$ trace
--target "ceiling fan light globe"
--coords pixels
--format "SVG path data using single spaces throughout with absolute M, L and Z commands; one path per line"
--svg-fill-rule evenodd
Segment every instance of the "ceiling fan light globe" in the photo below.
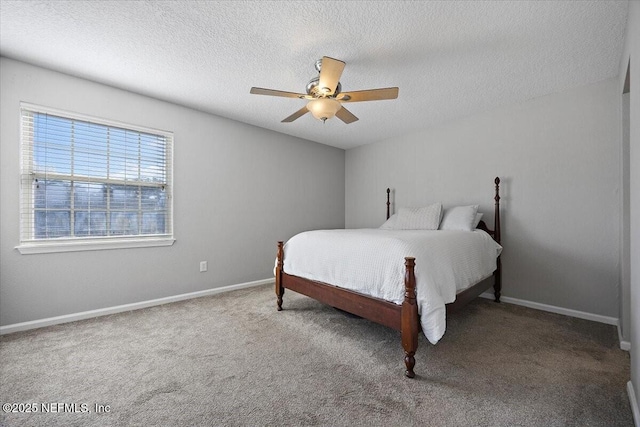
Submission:
M 334 117 L 336 113 L 343 106 L 337 100 L 330 98 L 319 98 L 310 101 L 307 105 L 307 108 L 312 114 L 316 119 L 324 121 L 330 119 Z

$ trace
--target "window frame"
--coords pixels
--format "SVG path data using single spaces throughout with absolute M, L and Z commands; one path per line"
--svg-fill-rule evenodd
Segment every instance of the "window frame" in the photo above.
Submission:
M 15 247 L 21 254 L 31 254 L 96 250 L 170 246 L 175 242 L 173 223 L 173 181 L 174 171 L 173 158 L 174 138 L 172 132 L 144 127 L 67 111 L 21 102 L 20 107 L 20 201 L 19 206 L 20 244 Z M 44 238 L 40 239 L 35 237 L 35 221 L 36 211 L 33 182 L 37 175 L 34 169 L 34 141 L 27 136 L 28 127 L 24 122 L 26 113 L 45 114 L 67 119 L 164 137 L 165 161 L 164 167 L 166 176 L 164 187 L 166 202 L 165 233 L 148 235 L 142 234 L 133 235 L 83 236 Z M 99 178 L 91 178 L 91 182 L 95 182 L 112 185 L 117 183 L 108 177 L 103 179 Z M 74 174 L 53 174 L 54 178 L 61 178 L 73 182 L 80 181 L 71 179 Z M 141 181 L 139 186 L 146 186 Z

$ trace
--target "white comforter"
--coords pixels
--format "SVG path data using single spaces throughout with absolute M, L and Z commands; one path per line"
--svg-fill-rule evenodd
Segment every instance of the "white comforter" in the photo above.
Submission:
M 490 276 L 496 268 L 496 260 L 502 249 L 488 234 L 480 230 L 473 231 L 349 229 L 345 230 L 319 230 L 300 233 L 289 240 L 284 247 L 284 271 L 288 274 L 306 278 L 346 288 L 398 304 L 402 303 L 404 296 L 405 257 L 412 256 L 416 258 L 415 269 L 417 299 L 423 332 L 432 344 L 437 343 L 445 332 L 445 304 L 454 301 L 458 292 Z

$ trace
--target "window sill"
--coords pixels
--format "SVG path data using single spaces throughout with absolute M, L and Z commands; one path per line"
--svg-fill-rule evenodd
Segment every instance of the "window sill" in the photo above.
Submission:
M 134 239 L 100 240 L 53 241 L 23 244 L 15 247 L 22 255 L 50 253 L 102 250 L 151 247 L 170 246 L 175 242 L 175 238 L 165 237 L 160 238 Z

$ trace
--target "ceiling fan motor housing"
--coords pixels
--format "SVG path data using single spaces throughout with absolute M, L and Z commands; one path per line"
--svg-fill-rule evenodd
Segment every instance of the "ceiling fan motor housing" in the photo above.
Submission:
M 306 92 L 310 95 L 316 97 L 324 97 L 326 96 L 322 90 L 318 87 L 319 83 L 319 76 L 315 76 L 308 83 L 306 87 Z M 336 89 L 332 97 L 337 96 L 341 91 L 341 85 L 339 81 L 336 88 Z

